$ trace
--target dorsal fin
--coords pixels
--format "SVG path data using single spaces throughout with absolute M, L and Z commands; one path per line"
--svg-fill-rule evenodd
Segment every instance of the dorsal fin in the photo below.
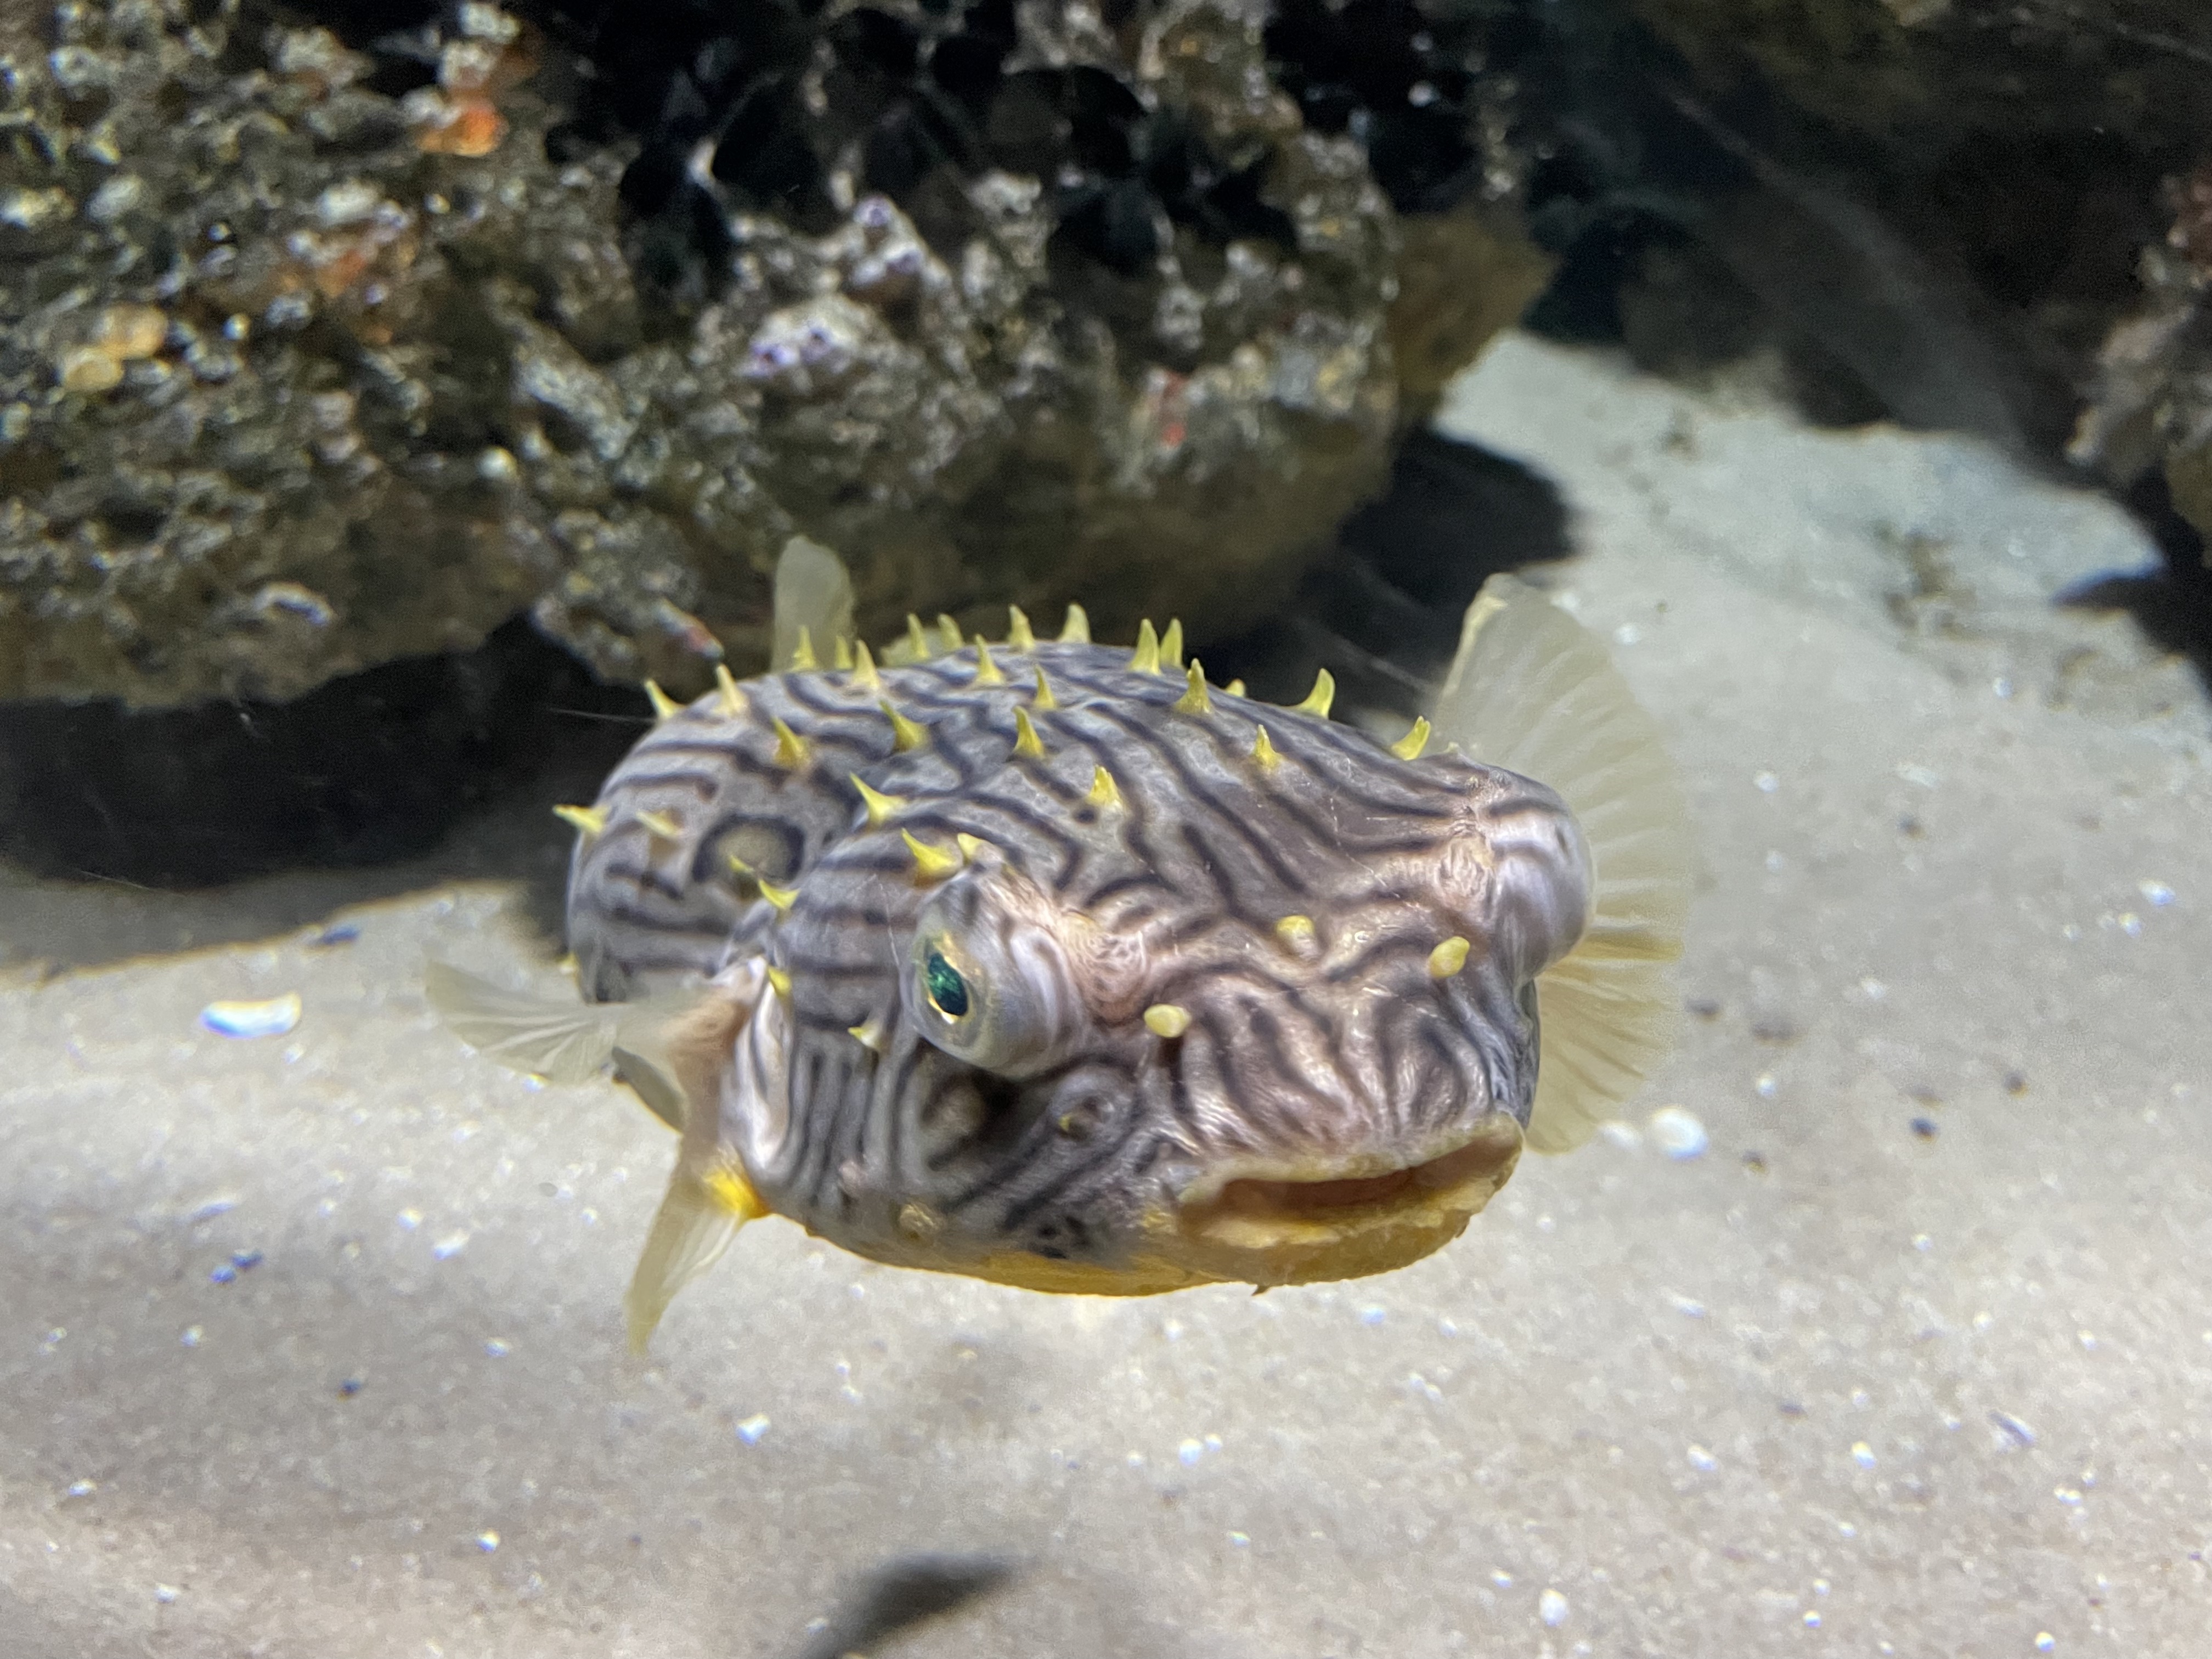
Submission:
M 781 672 L 793 667 L 802 628 L 808 632 L 818 661 L 834 662 L 836 642 L 852 636 L 854 594 L 846 565 L 833 550 L 801 535 L 788 538 L 778 561 L 774 580 L 771 672 Z

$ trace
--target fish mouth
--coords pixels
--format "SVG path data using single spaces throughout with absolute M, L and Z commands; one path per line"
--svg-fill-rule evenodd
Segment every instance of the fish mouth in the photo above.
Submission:
M 1284 1284 L 1359 1276 L 1408 1264 L 1455 1238 L 1510 1178 L 1522 1146 L 1522 1127 L 1509 1115 L 1497 1112 L 1455 1146 L 1413 1160 L 1394 1163 L 1382 1157 L 1241 1164 L 1203 1179 L 1185 1193 L 1176 1214 L 1176 1229 L 1187 1253 L 1212 1273 L 1256 1284 Z

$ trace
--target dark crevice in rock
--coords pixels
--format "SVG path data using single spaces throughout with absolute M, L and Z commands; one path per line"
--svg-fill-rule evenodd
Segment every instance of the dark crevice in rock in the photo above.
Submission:
M 184 709 L 133 711 L 112 702 L 0 704 L 0 854 L 40 873 L 179 889 L 226 883 L 288 868 L 380 864 L 428 851 L 463 817 L 504 795 L 551 759 L 577 765 L 595 782 L 650 720 L 641 694 L 599 685 L 571 656 L 517 620 L 498 629 L 476 651 L 396 660 L 330 683 L 290 702 L 216 702 Z
M 1396 459 L 1389 491 L 1354 513 L 1340 530 L 1330 556 L 1313 567 L 1285 613 L 1264 627 L 1206 647 L 1206 675 L 1217 684 L 1243 678 L 1253 696 L 1293 704 L 1304 696 L 1318 669 L 1327 668 L 1339 683 L 1346 708 L 1385 710 L 1407 718 L 1419 710 L 1456 649 L 1467 608 L 1490 575 L 1566 559 L 1572 551 L 1567 506 L 1551 481 L 1512 459 L 1424 430 L 1408 435 Z

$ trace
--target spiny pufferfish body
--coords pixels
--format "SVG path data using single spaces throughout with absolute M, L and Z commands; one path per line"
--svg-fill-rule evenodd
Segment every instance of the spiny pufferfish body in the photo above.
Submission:
M 1527 777 L 1450 752 L 1421 753 L 1425 724 L 1395 749 L 1327 718 L 1328 686 L 1292 710 L 1213 689 L 1146 629 L 1134 653 L 1072 638 L 1038 643 L 1019 617 L 1007 644 L 915 651 L 903 666 L 796 667 L 669 706 L 584 811 L 569 887 L 569 939 L 586 998 L 628 1006 L 601 1023 L 596 1048 L 684 1134 L 677 1170 L 630 1292 L 632 1335 L 641 1341 L 678 1289 L 719 1255 L 741 1221 L 774 1212 L 859 1255 L 1047 1290 L 1136 1294 L 1223 1279 L 1271 1285 L 1375 1273 L 1409 1263 L 1455 1237 L 1511 1174 L 1539 1098 L 1539 979 L 1604 927 L 1591 844 L 1562 796 Z M 460 1034 L 497 1051 L 496 1015 L 447 980 L 442 1000 Z M 1647 939 L 1619 957 L 1665 957 L 1667 940 Z

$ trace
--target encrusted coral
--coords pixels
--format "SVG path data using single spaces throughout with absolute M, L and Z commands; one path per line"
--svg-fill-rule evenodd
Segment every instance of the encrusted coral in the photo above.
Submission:
M 1007 3 L 606 7 L 454 5 L 386 34 L 394 10 L 329 0 L 313 21 L 249 0 L 67 0 L 33 30 L 11 25 L 0 79 L 0 696 L 111 695 L 145 706 L 240 695 L 281 698 L 396 655 L 469 646 L 521 610 L 609 674 L 698 684 L 720 651 L 758 659 L 774 552 L 797 530 L 836 546 L 854 566 L 863 627 L 1010 599 L 1040 609 L 1080 594 L 1109 628 L 1172 609 L 1212 633 L 1262 615 L 1343 514 L 1377 483 L 1406 412 L 1393 344 L 1419 349 L 1413 403 L 1533 292 L 1544 268 L 1516 232 L 1502 91 L 1484 92 L 1482 29 L 1441 21 L 1370 93 L 1337 97 L 1249 6 L 1211 0 L 1086 8 Z M 1464 203 L 1456 235 L 1489 266 L 1398 307 L 1396 193 L 1411 207 Z M 1362 96 L 1390 99 L 1421 118 L 1361 117 Z M 1401 35 L 1423 35 L 1426 12 L 1389 6 Z

